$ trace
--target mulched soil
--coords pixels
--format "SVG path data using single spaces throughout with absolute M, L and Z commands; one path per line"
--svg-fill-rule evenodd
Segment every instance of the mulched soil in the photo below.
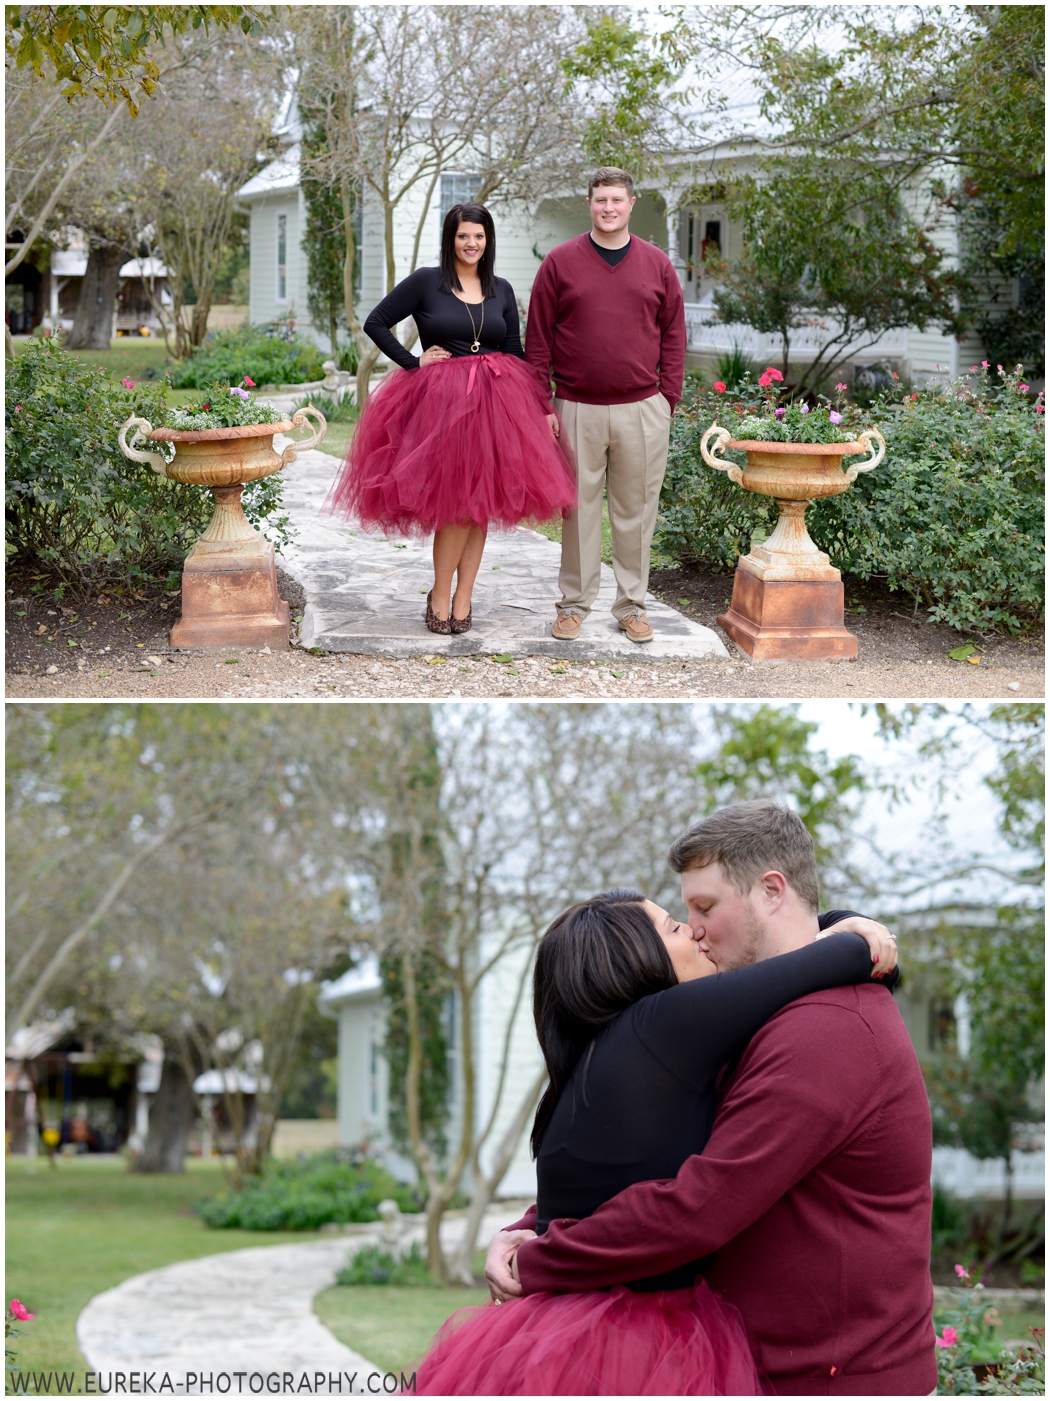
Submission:
M 980 667 L 1030 667 L 1035 660 L 1042 665 L 1043 630 L 1016 637 L 997 633 L 985 635 L 962 634 L 943 624 L 931 623 L 921 609 L 916 614 L 906 597 L 876 582 L 863 583 L 846 579 L 846 627 L 857 636 L 860 655 L 868 663 L 944 661 L 948 653 L 969 642 L 980 655 Z M 716 621 L 730 603 L 733 577 L 690 565 L 677 569 L 654 570 L 650 577 L 650 591 L 662 601 L 715 630 L 728 646 L 733 647 Z
M 157 585 L 147 585 L 133 591 L 105 591 L 88 602 L 74 599 L 57 603 L 49 592 L 42 598 L 31 591 L 32 577 L 9 573 L 6 584 L 6 670 L 9 675 L 48 675 L 94 671 L 110 662 L 138 665 L 151 650 L 166 654 L 170 651 L 168 633 L 180 612 L 179 589 L 169 591 Z M 306 601 L 303 586 L 279 569 L 279 595 L 289 602 L 294 622 L 300 618 Z

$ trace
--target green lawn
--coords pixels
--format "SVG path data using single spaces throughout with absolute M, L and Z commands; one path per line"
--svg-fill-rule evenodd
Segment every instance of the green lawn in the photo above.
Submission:
M 223 1188 L 221 1165 L 189 1160 L 185 1175 L 130 1175 L 120 1161 L 84 1158 L 62 1161 L 54 1172 L 44 1160 L 7 1159 L 6 1199 L 6 1298 L 18 1297 L 36 1318 L 16 1341 L 21 1367 L 36 1370 L 71 1370 L 85 1365 L 75 1341 L 75 1318 L 91 1297 L 138 1273 L 180 1261 L 252 1246 L 316 1239 L 316 1233 L 290 1232 L 271 1233 L 210 1229 L 193 1213 L 193 1202 Z
M 441 1324 L 459 1308 L 488 1303 L 488 1289 L 389 1286 L 339 1286 L 320 1293 L 315 1300 L 315 1312 L 335 1336 L 384 1371 L 409 1373 L 418 1365 Z

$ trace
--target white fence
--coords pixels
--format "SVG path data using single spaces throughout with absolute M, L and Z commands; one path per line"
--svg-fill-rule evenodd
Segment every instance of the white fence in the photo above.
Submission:
M 749 326 L 735 323 L 711 324 L 715 308 L 708 302 L 686 304 L 687 349 L 692 352 L 718 355 L 731 353 L 736 345 L 751 361 L 779 364 L 783 344 L 777 335 L 759 333 Z M 790 340 L 790 357 L 792 361 L 811 362 L 831 336 L 837 333 L 839 324 L 830 319 L 814 316 L 808 325 L 794 330 Z M 870 362 L 883 359 L 905 357 L 908 347 L 908 329 L 902 328 L 885 333 L 874 345 L 865 346 L 863 341 L 854 342 L 847 352 L 850 359 Z

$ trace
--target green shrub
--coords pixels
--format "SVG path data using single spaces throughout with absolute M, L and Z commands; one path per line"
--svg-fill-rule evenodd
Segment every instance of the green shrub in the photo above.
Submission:
M 848 492 L 813 503 L 806 514 L 811 537 L 844 572 L 861 579 L 879 578 L 925 607 L 931 619 L 965 631 L 1002 627 L 1015 632 L 1042 617 L 1044 539 L 1042 414 L 1025 397 L 1016 374 L 1006 374 L 995 387 L 984 377 L 976 389 L 961 382 L 907 396 L 903 403 L 884 395 L 868 411 L 839 401 L 844 428 L 854 434 L 874 424 L 885 434 L 888 453 L 878 469 L 860 475 Z M 778 519 L 776 502 L 741 489 L 702 463 L 698 443 L 713 420 L 734 434 L 760 400 L 749 384 L 736 395 L 699 391 L 690 396 L 673 420 L 668 470 L 663 490 L 657 547 L 681 561 L 694 561 L 729 570 L 755 535 L 764 540 Z M 743 464 L 743 453 L 725 455 Z
M 192 359 L 177 363 L 171 374 L 171 384 L 177 388 L 209 388 L 215 381 L 238 385 L 247 375 L 259 386 L 312 381 L 323 377 L 323 354 L 313 342 L 299 335 L 287 337 L 271 332 L 265 327 L 247 325 L 234 329 L 209 334 Z
M 294 1160 L 271 1160 L 260 1178 L 250 1179 L 241 1189 L 200 1201 L 195 1210 L 210 1227 L 267 1231 L 278 1230 L 314 1230 L 327 1223 L 339 1224 L 379 1220 L 378 1203 L 390 1197 L 404 1210 L 415 1211 L 420 1207 L 411 1189 L 398 1182 L 382 1165 L 345 1150 L 337 1149 Z
M 336 1274 L 336 1284 L 347 1286 L 374 1285 L 391 1285 L 432 1287 L 437 1283 L 428 1273 L 426 1260 L 418 1244 L 413 1244 L 408 1253 L 399 1258 L 375 1245 L 364 1246 L 352 1255 L 346 1267 Z
M 128 388 L 101 368 L 91 368 L 51 339 L 31 341 L 8 367 L 5 414 L 7 449 L 5 487 L 6 537 L 9 563 L 32 568 L 52 580 L 59 590 L 86 596 L 99 589 L 166 577 L 182 560 L 211 517 L 213 503 L 207 489 L 176 483 L 124 457 L 117 444 L 118 429 L 134 413 L 157 425 L 164 421 L 167 391 L 163 382 Z M 280 546 L 292 537 L 287 517 L 279 515 L 283 486 L 279 474 L 248 485 L 242 498 L 247 517 Z

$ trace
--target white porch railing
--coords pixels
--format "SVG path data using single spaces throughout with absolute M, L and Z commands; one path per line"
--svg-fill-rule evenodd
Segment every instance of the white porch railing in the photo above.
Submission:
M 959 1198 L 1002 1198 L 1005 1194 L 1005 1170 L 1002 1160 L 978 1160 L 962 1149 L 938 1147 L 933 1150 L 933 1179 Z M 1043 1197 L 1045 1190 L 1045 1154 L 1041 1152 L 1015 1152 L 1013 1156 L 1014 1179 L 1013 1187 L 1016 1198 L 1033 1200 Z
M 780 336 L 757 332 L 748 325 L 733 323 L 705 324 L 714 320 L 714 309 L 710 302 L 685 304 L 688 350 L 695 353 L 730 354 L 737 345 L 752 361 L 778 365 L 782 351 Z M 811 362 L 839 327 L 835 320 L 813 316 L 811 325 L 793 330 L 790 341 L 790 357 L 792 361 Z M 886 333 L 873 345 L 861 347 L 864 341 L 854 342 L 847 352 L 850 359 L 868 362 L 907 355 L 908 328 L 901 328 Z

